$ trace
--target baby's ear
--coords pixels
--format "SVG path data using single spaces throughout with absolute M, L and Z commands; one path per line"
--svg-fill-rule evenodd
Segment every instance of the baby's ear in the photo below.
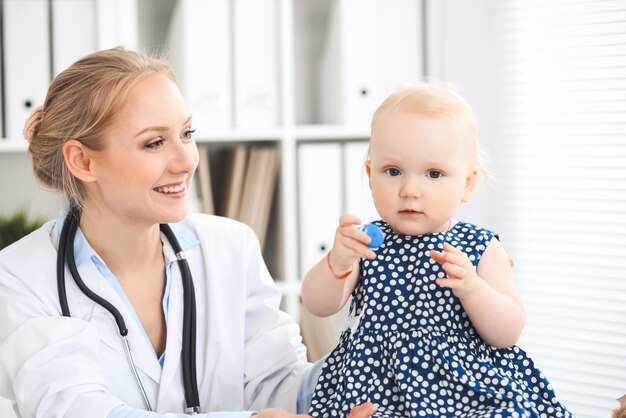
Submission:
M 478 171 L 474 166 L 468 173 L 466 177 L 465 186 L 462 198 L 460 199 L 462 203 L 468 202 L 471 198 L 475 189 L 477 181 L 478 175 Z
M 368 178 L 368 182 L 371 190 L 371 159 L 367 159 L 369 160 L 366 160 L 364 166 L 365 166 L 365 170 L 367 174 Z

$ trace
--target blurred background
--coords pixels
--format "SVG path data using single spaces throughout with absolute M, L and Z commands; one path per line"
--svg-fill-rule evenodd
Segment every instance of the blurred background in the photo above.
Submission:
M 79 57 L 95 50 L 117 46 L 168 54 L 194 118 L 201 155 L 192 204 L 194 210 L 232 217 L 250 224 L 258 234 L 269 269 L 283 293 L 283 309 L 299 321 L 312 361 L 333 347 L 346 313 L 322 321 L 300 310 L 299 289 L 301 275 L 329 250 L 339 214 L 348 211 L 367 221 L 376 219 L 363 168 L 372 111 L 393 89 L 420 80 L 444 81 L 471 103 L 479 122 L 479 138 L 489 158 L 491 175 L 482 182 L 473 200 L 462 208 L 457 217 L 495 230 L 515 263 L 516 280 L 529 320 L 519 345 L 528 352 L 553 385 L 564 404 L 580 418 L 606 417 L 626 388 L 626 0 L 17 0 L 0 0 L 0 66 L 0 182 L 5 191 L 0 198 L 0 244 L 5 230 L 28 232 L 29 223 L 54 219 L 63 199 L 34 183 L 21 126 L 34 106 L 42 103 L 49 80 Z M 28 221 L 15 221 L 14 214 L 22 213 Z

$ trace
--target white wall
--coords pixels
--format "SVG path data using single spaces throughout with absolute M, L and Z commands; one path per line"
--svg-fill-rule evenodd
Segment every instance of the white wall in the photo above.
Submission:
M 489 116 L 491 110 L 490 81 L 491 64 L 492 60 L 491 51 L 492 28 L 491 9 L 493 0 L 429 0 L 427 4 L 427 35 L 429 40 L 427 48 L 427 72 L 430 77 L 442 82 L 451 84 L 454 89 L 470 103 L 477 117 L 479 128 L 479 141 L 492 160 L 497 158 L 497 150 Z M 479 185 L 471 201 L 461 207 L 457 214 L 457 218 L 493 229 L 497 232 L 497 219 L 489 204 L 489 200 L 497 185 L 494 179 L 488 179 Z M 497 178 L 497 170 L 493 173 Z

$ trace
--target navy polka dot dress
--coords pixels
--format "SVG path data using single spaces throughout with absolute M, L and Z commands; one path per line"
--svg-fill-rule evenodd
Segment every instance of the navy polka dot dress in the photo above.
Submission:
M 427 255 L 430 249 L 441 250 L 443 243 L 447 242 L 464 250 L 476 267 L 488 243 L 497 235 L 471 224 L 459 222 L 446 232 L 415 236 L 395 234 L 385 222 L 377 221 L 385 235 L 385 242 L 377 251 L 377 258 L 372 260 L 362 259 L 360 263 L 361 279 L 354 292 L 350 312 L 352 326 L 342 333 L 339 344 L 327 357 L 312 400 L 310 413 L 312 417 L 345 417 L 353 407 L 367 401 L 376 403 L 379 407 L 375 417 L 465 417 L 469 418 L 496 417 L 574 417 L 557 400 L 550 384 L 525 353 L 517 347 L 498 349 L 484 342 L 473 327 L 459 301 L 450 290 L 436 284 L 434 279 L 447 276 L 445 271 Z

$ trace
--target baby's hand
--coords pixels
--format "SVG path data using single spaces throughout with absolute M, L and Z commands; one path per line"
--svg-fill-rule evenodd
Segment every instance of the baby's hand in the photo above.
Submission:
M 344 272 L 350 270 L 354 265 L 358 259 L 362 257 L 372 259 L 376 257 L 376 253 L 366 245 L 372 241 L 368 234 L 356 227 L 362 222 L 358 217 L 348 214 L 343 214 L 339 219 L 339 225 L 336 231 L 333 246 L 330 252 L 330 261 L 334 272 Z
M 451 289 L 458 298 L 463 299 L 472 293 L 478 286 L 479 278 L 471 262 L 465 253 L 448 243 L 444 243 L 442 252 L 431 250 L 430 255 L 431 258 L 442 265 L 447 274 L 447 278 L 440 278 L 436 280 L 437 284 Z

